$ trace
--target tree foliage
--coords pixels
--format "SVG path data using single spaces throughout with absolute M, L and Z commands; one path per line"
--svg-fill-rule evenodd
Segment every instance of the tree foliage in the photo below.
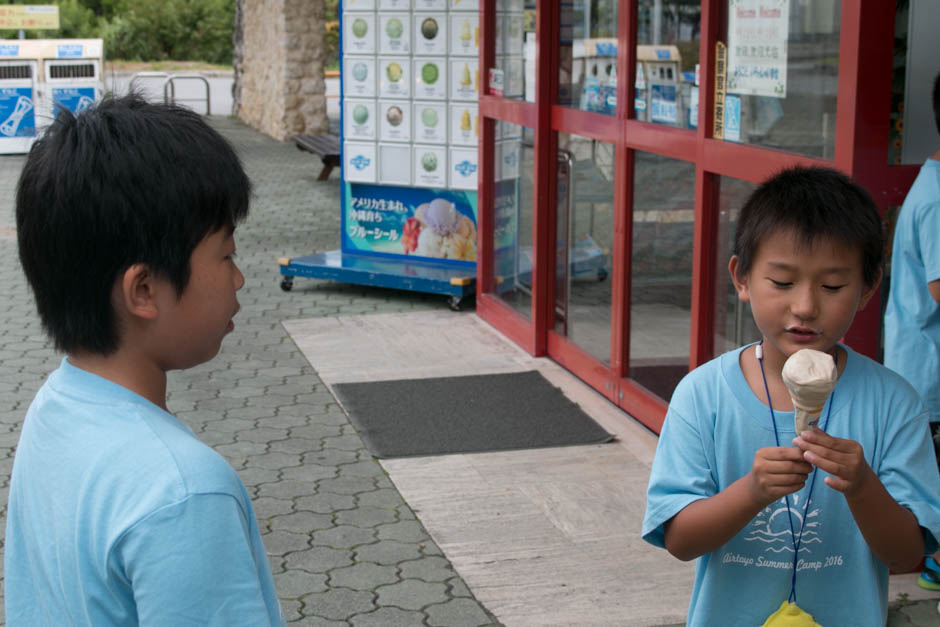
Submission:
M 59 5 L 60 27 L 58 31 L 26 31 L 27 38 L 103 38 L 107 57 L 117 59 L 155 61 L 166 60 L 195 60 L 221 64 L 231 64 L 232 60 L 235 0 L 53 0 Z M 17 31 L 0 30 L 0 38 L 16 38 Z M 38 0 L 13 0 L 18 4 L 39 4 Z

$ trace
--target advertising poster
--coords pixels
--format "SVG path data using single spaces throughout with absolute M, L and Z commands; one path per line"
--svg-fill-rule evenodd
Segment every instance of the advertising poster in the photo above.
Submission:
M 0 137 L 31 137 L 36 135 L 36 130 L 34 108 L 32 97 L 32 87 L 9 87 L 0 89 Z
M 95 87 L 69 87 L 67 88 L 53 88 L 52 92 L 54 107 L 54 111 L 58 114 L 59 109 L 65 109 L 73 113 L 78 113 L 86 109 L 94 103 L 95 99 Z
M 471 191 L 411 188 L 352 183 L 346 182 L 345 187 L 342 227 L 342 248 L 344 253 L 396 256 L 405 255 L 459 265 L 473 265 L 476 260 L 476 232 L 477 214 L 476 193 Z
M 729 0 L 728 33 L 727 93 L 786 98 L 788 46 L 789 0 Z

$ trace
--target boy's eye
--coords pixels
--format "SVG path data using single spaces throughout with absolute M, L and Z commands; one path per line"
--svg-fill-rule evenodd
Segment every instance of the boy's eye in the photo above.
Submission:
M 778 281 L 773 279 L 769 279 L 774 286 L 778 288 L 784 288 L 792 286 L 792 282 L 788 282 Z
M 237 255 L 234 251 L 225 257 L 227 258 L 225 259 L 234 259 L 238 256 Z
M 845 287 L 845 283 L 841 285 L 822 285 L 823 289 L 830 291 L 838 291 L 844 287 Z

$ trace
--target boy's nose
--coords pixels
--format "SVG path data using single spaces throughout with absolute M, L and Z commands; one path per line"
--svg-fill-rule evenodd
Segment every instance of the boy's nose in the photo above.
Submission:
M 799 289 L 794 291 L 794 299 L 791 304 L 791 313 L 802 320 L 811 320 L 815 318 L 818 312 L 817 300 L 815 290 L 810 287 Z
M 235 287 L 236 291 L 241 289 L 245 285 L 245 280 L 244 276 L 236 264 L 235 267 Z

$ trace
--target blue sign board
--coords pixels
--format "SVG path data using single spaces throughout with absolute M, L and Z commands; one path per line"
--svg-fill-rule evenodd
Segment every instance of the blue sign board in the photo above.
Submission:
M 7 87 L 0 89 L 0 137 L 32 137 L 36 135 L 36 130 L 34 106 L 32 95 L 33 90 L 29 87 Z
M 675 124 L 678 120 L 678 112 L 677 91 L 675 85 L 665 85 L 657 84 L 651 86 L 651 100 L 650 119 L 654 122 L 671 124 Z
M 0 44 L 0 56 L 9 56 L 14 57 L 18 56 L 19 52 L 19 44 Z
M 83 48 L 82 44 L 61 44 L 57 46 L 57 58 L 81 58 L 83 55 Z
M 725 100 L 724 135 L 724 140 L 740 142 L 741 120 L 741 97 L 734 95 L 726 95 Z
M 76 114 L 84 110 L 93 104 L 95 99 L 95 88 L 90 86 L 88 87 L 72 87 L 52 88 L 54 110 L 57 116 L 59 109 L 65 109 Z
M 346 182 L 342 220 L 342 249 L 344 253 L 384 256 L 423 258 L 453 265 L 472 265 L 476 260 L 476 191 L 414 188 Z

